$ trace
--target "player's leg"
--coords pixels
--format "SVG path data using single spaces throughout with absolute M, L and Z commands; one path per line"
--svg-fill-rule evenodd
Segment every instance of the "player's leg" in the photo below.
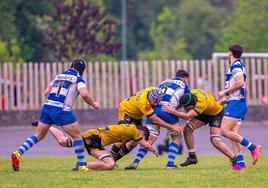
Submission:
M 253 160 L 253 164 L 255 165 L 259 158 L 260 153 L 261 151 L 261 147 L 260 145 L 256 145 L 252 143 L 247 139 L 243 137 L 237 133 L 232 131 L 232 130 L 237 124 L 238 119 L 236 118 L 224 116 L 221 127 L 221 134 L 225 137 L 242 145 L 250 150 Z
M 37 143 L 43 139 L 46 135 L 48 131 L 50 125 L 39 122 L 39 123 L 36 129 L 35 134 L 28 138 L 26 140 L 19 148 L 18 150 L 13 152 L 11 158 L 12 156 L 12 166 L 14 170 L 15 171 L 19 171 L 19 165 L 21 156 L 32 147 Z
M 62 126 L 63 130 L 70 136 L 71 136 L 73 140 L 73 145 L 75 150 L 76 156 L 77 154 L 77 159 L 79 166 L 79 170 L 82 171 L 87 171 L 87 168 L 85 168 L 85 154 L 84 145 L 81 134 L 80 130 L 80 126 L 78 122 L 76 121 L 73 123 L 68 125 Z
M 125 167 L 126 170 L 131 170 L 136 169 L 139 165 L 141 161 L 145 156 L 147 154 L 148 150 L 147 150 L 141 146 L 140 147 L 136 156 L 134 160 L 129 166 Z M 147 125 L 148 129 L 149 129 L 150 135 L 148 141 L 151 145 L 155 142 L 159 135 L 159 128 L 156 124 L 155 126 L 153 125 Z
M 132 140 L 131 140 L 127 142 L 122 144 L 120 149 L 116 155 L 112 155 L 114 159 L 114 161 L 117 161 L 129 153 L 137 146 L 137 142 Z M 113 148 L 112 149 L 113 151 Z
M 95 170 L 113 170 L 116 165 L 116 164 L 112 156 L 109 151 L 103 150 L 91 150 L 90 154 L 97 159 L 99 159 L 96 161 L 87 163 L 87 167 L 90 169 Z
M 51 134 L 57 141 L 61 146 L 66 147 L 73 147 L 73 139 L 69 137 L 66 137 L 64 133 L 62 133 L 64 132 L 52 126 L 49 129 L 49 131 Z
M 242 149 L 240 144 L 234 141 L 231 141 L 233 150 L 234 154 L 235 152 L 236 158 L 234 162 L 233 169 L 234 170 L 242 170 L 246 169 L 246 167 L 244 159 L 242 152 Z M 232 131 L 236 133 L 238 133 L 241 125 L 242 125 L 242 120 L 238 120 L 237 125 L 233 127 Z
M 187 122 L 185 128 L 183 134 L 184 132 L 184 137 L 185 143 L 187 147 L 189 154 L 189 155 L 185 162 L 184 162 L 179 165 L 183 166 L 187 166 L 192 164 L 196 164 L 198 162 L 195 149 L 195 143 L 194 136 L 193 132 L 197 129 L 207 124 L 202 121 L 197 119 L 192 119 L 188 121 Z

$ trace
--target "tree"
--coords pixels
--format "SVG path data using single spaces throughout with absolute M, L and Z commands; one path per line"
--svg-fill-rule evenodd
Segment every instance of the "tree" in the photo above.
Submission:
M 92 1 L 80 0 L 73 0 L 72 2 L 65 4 L 59 1 L 55 3 L 56 13 L 53 17 L 53 22 L 48 30 L 46 44 L 53 52 L 54 57 L 60 60 L 66 60 L 73 59 L 73 56 L 78 56 L 83 58 L 92 56 L 101 55 L 111 55 L 115 54 L 120 47 L 120 43 L 115 40 L 115 21 L 107 18 L 106 11 L 101 9 L 98 5 L 93 4 Z
M 161 59 L 159 60 L 174 59 L 190 59 L 191 55 L 186 51 L 186 44 L 179 32 L 175 32 L 177 29 L 177 23 L 173 13 L 172 12 L 168 7 L 164 7 L 163 10 L 158 17 L 156 23 L 152 23 L 150 29 L 150 38 L 152 39 L 153 43 L 153 48 L 152 50 L 148 50 L 139 54 L 139 59 L 148 60 L 156 60 Z
M 246 51 L 259 52 L 268 52 L 268 33 L 267 35 L 268 27 L 267 23 L 268 17 L 268 0 L 261 0 L 257 1 L 251 0 L 246 1 L 242 0 L 239 0 L 235 5 L 236 10 L 234 15 L 232 18 L 232 22 L 229 26 L 224 29 L 224 35 L 220 39 L 219 43 L 214 47 L 219 51 L 227 51 L 229 46 L 235 43 L 242 45 Z

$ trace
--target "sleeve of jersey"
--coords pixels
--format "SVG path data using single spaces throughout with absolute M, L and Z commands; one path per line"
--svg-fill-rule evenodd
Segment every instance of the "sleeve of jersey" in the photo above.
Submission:
M 135 141 L 140 141 L 142 139 L 142 135 L 135 126 L 133 129 L 133 135 L 132 139 Z
M 234 78 L 235 77 L 239 75 L 243 74 L 243 70 L 241 66 L 240 66 L 235 65 L 231 67 L 231 71 Z
M 153 108 L 150 104 L 146 103 L 139 102 L 141 103 L 139 103 L 140 109 L 144 115 L 146 115 L 148 117 L 154 114 L 155 113 Z
M 194 109 L 198 114 L 201 114 L 206 110 L 207 106 L 206 102 L 204 101 L 198 101 L 195 106 Z
M 171 106 L 176 107 L 180 106 L 179 105 L 179 101 L 180 97 L 184 94 L 185 90 L 184 88 L 179 88 L 181 89 L 176 90 L 174 94 L 172 96 L 170 100 Z
M 82 88 L 86 88 L 86 84 L 84 80 L 80 77 L 78 77 L 77 80 L 77 89 L 80 90 Z

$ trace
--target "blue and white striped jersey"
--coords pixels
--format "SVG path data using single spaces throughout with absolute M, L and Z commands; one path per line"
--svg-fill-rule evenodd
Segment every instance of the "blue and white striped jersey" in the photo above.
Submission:
M 179 107 L 179 100 L 181 96 L 185 93 L 189 93 L 190 92 L 189 87 L 178 77 L 176 77 L 172 79 L 168 79 L 162 82 L 158 87 L 163 91 L 164 95 L 162 101 L 158 104 L 163 105 L 169 105 L 175 109 Z
M 226 73 L 225 82 L 225 89 L 231 88 L 234 83 L 234 78 L 239 75 L 243 75 L 244 79 L 244 86 L 240 89 L 232 93 L 227 94 L 227 101 L 236 100 L 246 99 L 245 98 L 245 92 L 246 88 L 247 76 L 246 70 L 244 66 L 244 65 L 241 60 L 235 60 L 231 65 L 229 68 L 228 72 Z
M 86 86 L 85 82 L 82 78 L 78 73 L 78 72 L 71 68 L 66 71 L 60 74 L 58 74 L 52 82 L 52 88 L 47 99 L 44 105 L 48 105 L 62 108 L 65 111 L 71 111 L 74 103 L 76 99 L 79 94 L 79 89 Z

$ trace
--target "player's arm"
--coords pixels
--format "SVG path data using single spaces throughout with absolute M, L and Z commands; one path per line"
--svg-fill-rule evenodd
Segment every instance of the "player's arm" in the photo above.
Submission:
M 87 87 L 81 87 L 80 89 L 79 87 L 79 92 L 81 96 L 86 103 L 90 105 L 96 109 L 99 109 L 100 108 L 100 104 L 99 106 L 98 102 L 94 101 L 90 93 L 86 88 Z
M 155 148 L 151 145 L 144 139 L 143 138 L 137 142 L 143 147 L 151 152 L 157 156 L 158 156 L 158 154 Z
M 44 94 L 46 98 L 47 98 L 52 88 L 53 84 L 53 82 L 52 82 L 48 84 L 45 90 Z
M 169 106 L 165 105 L 163 105 L 162 108 L 163 111 L 170 113 L 180 118 L 187 120 L 187 119 L 191 119 L 195 117 L 199 116 L 199 114 L 196 110 L 192 109 L 186 113 L 184 112 L 180 112 L 174 109 Z
M 172 130 L 176 132 L 178 132 L 183 131 L 183 127 L 178 125 L 172 125 L 166 122 L 161 119 L 155 114 L 154 114 L 150 116 L 147 116 L 153 123 L 165 128 Z

